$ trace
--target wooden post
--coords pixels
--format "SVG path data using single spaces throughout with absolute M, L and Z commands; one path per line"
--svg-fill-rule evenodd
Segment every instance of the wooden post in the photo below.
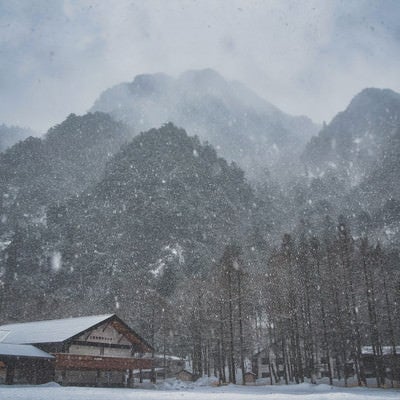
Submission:
M 5 383 L 8 385 L 12 385 L 14 381 L 15 369 L 15 363 L 11 361 L 10 361 L 6 363 L 7 367 L 6 372 L 6 378 Z
M 43 369 L 41 363 L 36 361 L 36 363 L 34 360 L 33 365 L 34 370 L 33 373 L 32 380 L 33 382 L 31 383 L 35 384 L 35 385 L 39 383 L 38 380 L 38 372 L 42 370 Z
M 100 384 L 101 378 L 101 372 L 102 371 L 98 370 L 96 372 L 96 387 L 100 387 L 102 385 Z
M 61 384 L 62 386 L 66 386 L 67 382 L 67 373 L 66 369 L 63 369 L 61 372 L 61 381 L 62 379 Z
M 129 388 L 133 388 L 134 387 L 134 383 L 133 370 L 131 369 L 129 369 L 128 378 L 128 386 Z

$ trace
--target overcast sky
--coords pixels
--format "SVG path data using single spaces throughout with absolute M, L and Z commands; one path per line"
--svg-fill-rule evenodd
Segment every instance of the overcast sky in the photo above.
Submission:
M 388 87 L 400 92 L 400 0 L 343 0 L 297 1 L 207 0 L 189 1 L 167 0 L 46 0 L 0 0 L 0 122 L 31 127 L 42 132 L 60 122 L 71 112 L 82 114 L 88 110 L 102 90 L 123 81 L 130 81 L 139 73 L 165 72 L 174 76 L 188 69 L 214 68 L 228 79 L 243 82 L 269 101 L 288 113 L 308 115 L 316 121 L 329 120 L 339 111 L 345 108 L 352 97 L 364 87 Z

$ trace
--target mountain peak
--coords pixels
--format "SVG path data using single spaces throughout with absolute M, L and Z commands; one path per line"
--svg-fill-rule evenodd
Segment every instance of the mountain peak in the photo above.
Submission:
M 185 72 L 180 75 L 179 79 L 183 81 L 189 81 L 200 84 L 218 82 L 226 82 L 226 80 L 216 71 L 210 68 L 195 70 L 189 70 Z
M 203 69 L 201 70 L 189 70 L 181 74 L 176 81 L 178 87 L 181 92 L 186 94 L 186 96 L 210 96 L 216 98 L 224 99 L 224 102 L 236 97 L 232 83 L 228 81 L 216 71 L 211 69 Z
M 130 86 L 131 92 L 141 95 L 163 92 L 173 82 L 173 78 L 165 74 L 161 73 L 157 73 L 153 74 L 141 74 L 136 76 Z
M 391 105 L 395 102 L 397 106 L 400 102 L 400 94 L 394 91 L 389 89 L 371 88 L 365 88 L 352 99 L 347 109 L 349 111 L 361 109 L 378 108 L 383 108 Z
M 307 146 L 302 158 L 312 168 L 316 167 L 318 173 L 332 167 L 341 169 L 346 176 L 358 177 L 353 183 L 357 183 L 360 177 L 364 176 L 374 164 L 374 160 L 380 157 L 385 144 L 390 139 L 400 122 L 400 94 L 388 89 L 366 88 L 354 97 L 347 108 L 335 116 L 329 125 L 323 128 L 317 137 L 312 138 Z

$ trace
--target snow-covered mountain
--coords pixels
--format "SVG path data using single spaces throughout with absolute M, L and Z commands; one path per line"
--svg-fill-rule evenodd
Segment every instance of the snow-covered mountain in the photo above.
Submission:
M 228 160 L 237 162 L 251 177 L 258 176 L 260 171 L 267 167 L 277 170 L 290 167 L 295 161 L 309 138 L 317 133 L 318 126 L 305 116 L 295 117 L 286 114 L 238 82 L 229 82 L 216 72 L 210 69 L 185 72 L 176 79 L 164 74 L 138 75 L 131 83 L 122 83 L 102 93 L 93 106 L 91 111 L 100 111 L 110 113 L 113 117 L 134 127 L 137 132 L 160 126 L 165 123 L 170 122 L 182 127 L 191 135 L 197 135 L 203 140 L 209 141 L 217 150 L 219 154 Z
M 114 121 L 108 114 L 100 113 L 90 113 L 83 116 L 70 115 L 66 120 L 50 129 L 43 138 L 31 137 L 19 142 L 0 154 L 0 215 L 3 222 L 0 226 L 0 234 L 14 229 L 16 225 L 30 221 L 44 214 L 48 205 L 80 192 L 99 180 L 103 173 L 106 162 L 132 134 L 128 128 L 121 123 Z
M 354 97 L 347 108 L 335 116 L 330 124 L 323 127 L 318 136 L 313 137 L 307 145 L 302 157 L 308 175 L 306 181 L 310 183 L 303 188 L 304 199 L 301 205 L 296 204 L 301 213 L 317 215 L 316 221 L 320 221 L 321 209 L 332 215 L 344 214 L 350 219 L 355 230 L 360 235 L 368 234 L 381 241 L 400 242 L 400 195 L 399 160 L 400 104 L 400 94 L 388 89 L 369 88 L 362 91 Z
M 253 191 L 245 180 L 241 169 L 219 157 L 214 149 L 170 124 L 139 135 L 109 158 L 104 172 L 92 186 L 86 179 L 87 189 L 80 193 L 63 191 L 50 176 L 45 181 L 58 188 L 58 194 L 64 193 L 64 201 L 60 196 L 43 200 L 44 221 L 38 222 L 27 214 L 18 213 L 17 201 L 10 199 L 10 205 L 3 210 L 3 215 L 21 221 L 18 228 L 7 222 L 2 223 L 12 234 L 5 236 L 8 255 L 14 249 L 18 256 L 18 266 L 7 264 L 7 275 L 17 291 L 35 291 L 33 283 L 41 278 L 48 289 L 46 302 L 60 298 L 60 292 L 66 293 L 63 305 L 73 307 L 78 303 L 90 309 L 113 306 L 115 293 L 119 292 L 124 308 L 135 295 L 135 289 L 155 288 L 165 296 L 173 294 L 176 286 L 184 277 L 207 273 L 221 254 L 225 245 L 232 241 L 245 242 L 247 233 L 252 228 L 251 220 L 256 201 Z M 82 117 L 70 116 L 64 124 L 68 127 L 85 122 L 93 128 L 104 118 L 112 121 L 108 115 L 97 113 Z M 17 194 L 21 200 L 30 196 L 38 208 L 37 194 L 30 192 L 31 185 L 25 184 Z M 58 127 L 52 133 L 59 144 L 65 132 L 66 138 L 75 135 Z M 52 259 L 58 260 L 56 270 L 57 280 L 48 285 L 46 276 L 52 275 Z M 17 267 L 22 282 L 13 282 L 12 277 Z M 43 196 L 52 194 L 54 189 L 42 187 Z M 11 312 L 18 313 L 14 302 Z M 49 136 L 42 145 L 48 146 Z M 32 181 L 37 182 L 38 177 L 32 176 Z M 97 164 L 99 170 L 105 166 Z M 84 136 L 91 136 L 87 130 Z M 77 152 L 75 158 L 83 153 Z M 115 126 L 110 122 L 110 129 Z
M 345 110 L 334 117 L 330 124 L 325 126 L 316 137 L 313 137 L 307 145 L 306 149 L 302 156 L 303 161 L 314 176 L 320 176 L 329 170 L 334 171 L 349 179 L 352 185 L 357 184 L 370 173 L 376 161 L 382 157 L 382 152 L 388 142 L 394 134 L 400 124 L 400 94 L 388 89 L 368 88 L 356 95 Z

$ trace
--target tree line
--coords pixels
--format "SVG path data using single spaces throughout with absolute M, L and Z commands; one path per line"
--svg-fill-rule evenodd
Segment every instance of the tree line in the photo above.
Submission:
M 237 244 L 228 245 L 208 277 L 199 277 L 181 283 L 170 306 L 171 320 L 176 321 L 169 328 L 170 350 L 184 355 L 191 354 L 194 375 L 215 375 L 223 382 L 244 382 L 244 373 L 252 370 L 249 362 L 257 351 L 273 348 L 283 369 L 279 375 L 277 365 L 271 365 L 271 382 L 302 382 L 307 378 L 312 381 L 323 373 L 332 385 L 334 379 L 344 380 L 345 385 L 353 374 L 359 385 L 366 385 L 368 376 L 375 375 L 378 388 L 388 381 L 392 383 L 400 378 L 400 372 L 396 360 L 399 331 L 399 257 L 397 252 L 385 248 L 379 243 L 375 243 L 366 235 L 358 237 L 353 236 L 345 218 L 341 216 L 336 223 L 326 216 L 322 233 L 317 237 L 307 230 L 303 222 L 294 233 L 284 235 L 280 244 L 271 249 L 261 245 L 247 249 Z M 368 345 L 372 363 L 366 364 L 362 349 Z M 389 367 L 383 350 L 389 348 Z M 252 252 L 258 253 L 257 257 L 247 257 Z M 236 376 L 238 369 L 242 374 L 241 378 Z

